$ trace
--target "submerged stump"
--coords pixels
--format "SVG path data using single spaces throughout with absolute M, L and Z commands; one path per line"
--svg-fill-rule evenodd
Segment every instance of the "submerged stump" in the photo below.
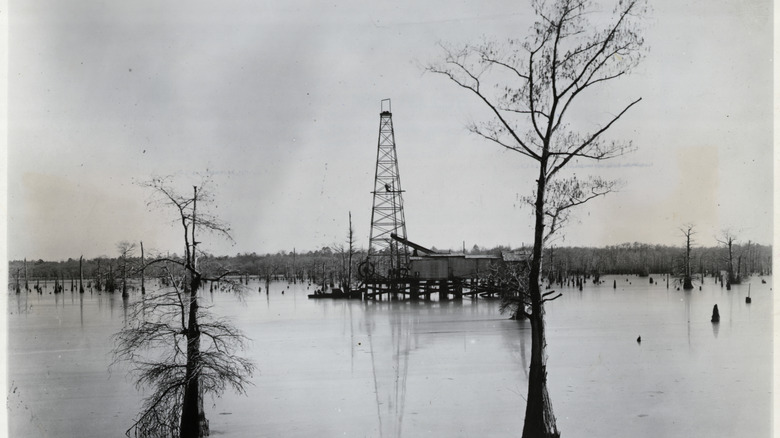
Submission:
M 719 322 L 720 318 L 717 304 L 715 304 L 713 308 L 712 316 L 711 318 L 711 322 L 715 323 Z

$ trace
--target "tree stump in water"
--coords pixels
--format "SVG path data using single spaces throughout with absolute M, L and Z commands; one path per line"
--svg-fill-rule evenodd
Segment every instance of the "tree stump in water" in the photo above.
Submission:
M 717 304 L 715 304 L 713 308 L 713 314 L 712 312 L 711 322 L 716 323 L 714 322 L 719 322 L 720 318 Z

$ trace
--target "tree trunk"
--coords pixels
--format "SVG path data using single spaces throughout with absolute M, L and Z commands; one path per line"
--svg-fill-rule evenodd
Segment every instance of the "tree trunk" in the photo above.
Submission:
M 103 284 L 101 277 L 102 276 L 100 259 L 98 259 L 97 264 L 97 273 L 95 276 L 95 289 L 99 292 L 103 291 L 102 290 L 102 282 Z
M 197 271 L 196 236 L 196 228 L 197 187 L 194 187 L 192 218 L 191 217 L 192 227 L 191 243 L 189 242 L 185 230 L 185 240 L 186 268 L 190 274 L 189 289 L 190 302 L 187 335 L 187 343 L 186 384 L 183 399 L 180 433 L 180 438 L 201 438 L 209 435 L 208 421 L 206 420 L 203 405 L 200 370 L 200 330 L 197 319 L 198 311 L 198 299 L 197 294 L 201 284 L 201 278 Z M 192 249 L 190 253 L 190 244 Z
M 529 374 L 529 384 L 524 426 L 522 436 L 526 438 L 559 437 L 561 433 L 557 430 L 556 421 L 547 388 L 546 356 L 545 351 L 546 341 L 542 305 L 541 314 L 532 313 L 530 320 L 532 332 L 531 360 Z
M 686 235 L 686 248 L 685 267 L 685 271 L 683 285 L 683 290 L 689 290 L 693 289 L 691 274 L 690 259 L 691 246 L 690 241 L 690 237 L 691 231 L 689 229 Z
M 729 282 L 731 282 L 735 279 L 734 274 L 733 265 L 732 244 L 732 240 L 730 237 L 727 241 L 728 247 L 728 278 Z
M 79 263 L 79 293 L 84 293 L 83 280 L 83 256 L 80 256 Z
M 354 249 L 354 243 L 352 223 L 351 216 L 351 210 L 349 213 L 349 247 L 347 274 L 346 292 L 351 292 L 352 268 Z
M 741 281 L 742 275 L 742 265 L 741 261 L 742 259 L 742 255 L 739 255 L 738 257 L 736 277 L 734 283 L 738 285 Z
M 197 290 L 190 292 L 189 318 L 187 332 L 187 346 L 186 385 L 183 400 L 180 433 L 180 438 L 201 438 L 209 435 L 208 425 L 203 408 L 202 392 L 200 386 L 199 364 L 200 358 L 200 331 L 197 319 L 198 307 Z
M 127 261 L 126 256 L 122 256 L 122 298 L 128 298 L 129 296 L 127 289 Z
M 535 206 L 535 223 L 534 244 L 528 283 L 531 303 L 531 313 L 530 317 L 532 338 L 528 393 L 522 438 L 538 438 L 559 437 L 551 401 L 548 394 L 547 387 L 546 356 L 545 350 L 546 346 L 544 322 L 544 305 L 539 284 L 542 262 L 542 250 L 544 231 L 544 201 L 546 185 L 546 173 L 547 163 L 545 156 L 540 163 L 540 169 Z
M 141 258 L 141 294 L 144 295 L 145 293 L 145 269 L 144 252 L 143 243 L 141 240 L 140 244 Z

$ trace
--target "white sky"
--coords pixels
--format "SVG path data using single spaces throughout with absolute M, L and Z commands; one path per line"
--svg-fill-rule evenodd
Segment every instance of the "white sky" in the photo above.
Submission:
M 143 240 L 146 248 L 180 252 L 179 233 L 168 222 L 174 211 L 148 212 L 146 191 L 133 184 L 155 175 L 175 175 L 186 188 L 206 168 L 215 174 L 218 215 L 232 225 L 235 245 L 206 242 L 216 254 L 314 249 L 344 241 L 350 210 L 360 246 L 367 246 L 381 98 L 391 98 L 409 239 L 427 246 L 453 248 L 531 242 L 531 211 L 517 202 L 533 188 L 534 164 L 466 132 L 465 124 L 490 116 L 472 96 L 440 76 L 424 74 L 421 66 L 442 56 L 436 43 L 525 36 L 530 24 L 530 7 L 524 2 L 497 0 L 367 2 L 363 1 L 164 1 L 10 0 L 8 72 L 8 259 L 58 259 L 115 255 L 115 244 L 122 240 Z M 580 208 L 559 245 L 602 245 L 633 241 L 682 245 L 679 229 L 687 221 L 697 224 L 697 243 L 710 246 L 721 229 L 731 228 L 742 241 L 772 242 L 772 4 L 766 0 L 655 1 L 645 34 L 650 53 L 634 75 L 610 86 L 583 107 L 592 118 L 606 117 L 637 97 L 644 99 L 613 128 L 611 138 L 632 139 L 639 150 L 623 159 L 575 169 L 579 176 L 595 173 L 626 180 L 625 189 Z

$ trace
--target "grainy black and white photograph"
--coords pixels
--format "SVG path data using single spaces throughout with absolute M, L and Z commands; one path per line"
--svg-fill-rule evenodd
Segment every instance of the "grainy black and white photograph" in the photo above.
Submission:
M 6 297 L 0 301 L 5 359 L 3 437 L 360 437 L 687 438 L 772 437 L 774 416 L 773 309 L 773 2 L 769 0 L 604 0 L 318 1 L 2 0 L 6 52 L 5 271 Z

